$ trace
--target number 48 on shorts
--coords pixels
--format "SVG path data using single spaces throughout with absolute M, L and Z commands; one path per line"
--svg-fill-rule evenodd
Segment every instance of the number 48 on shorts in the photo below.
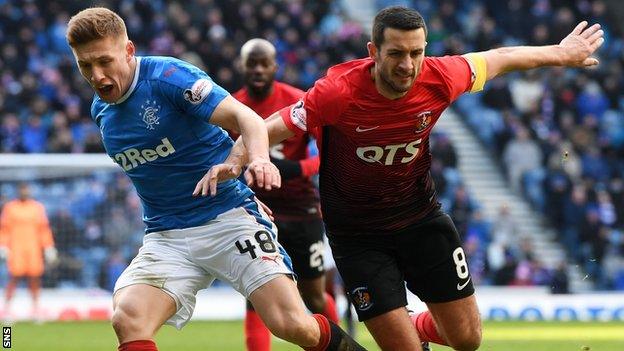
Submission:
M 259 248 L 262 252 L 272 254 L 277 252 L 276 246 L 271 237 L 270 233 L 267 231 L 259 231 L 255 233 L 254 238 L 258 246 L 253 244 L 250 239 L 239 240 L 234 243 L 241 254 L 249 253 L 252 259 L 257 258 L 256 249 Z

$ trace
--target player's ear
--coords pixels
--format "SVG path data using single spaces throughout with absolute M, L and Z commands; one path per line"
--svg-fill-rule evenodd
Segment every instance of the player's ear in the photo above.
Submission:
M 367 48 L 368 52 L 370 58 L 375 59 L 375 57 L 377 54 L 377 48 L 374 43 L 369 41 L 367 44 Z
M 126 58 L 128 62 L 135 56 L 136 50 L 136 49 L 133 42 L 130 40 L 128 40 L 126 44 Z

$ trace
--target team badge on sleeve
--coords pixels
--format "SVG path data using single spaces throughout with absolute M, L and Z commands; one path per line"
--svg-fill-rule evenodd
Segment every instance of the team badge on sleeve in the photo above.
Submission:
M 207 79 L 203 78 L 198 80 L 194 83 L 190 89 L 186 89 L 183 93 L 185 100 L 189 101 L 192 104 L 198 104 L 202 102 L 210 93 L 213 87 L 213 83 Z
M 307 132 L 307 118 L 303 100 L 299 100 L 290 110 L 290 118 L 293 124 L 302 130 Z

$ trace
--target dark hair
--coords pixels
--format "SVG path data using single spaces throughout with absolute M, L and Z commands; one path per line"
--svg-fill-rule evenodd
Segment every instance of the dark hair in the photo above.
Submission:
M 390 28 L 402 30 L 413 30 L 423 28 L 427 36 L 427 30 L 425 22 L 423 18 L 418 11 L 408 8 L 400 6 L 392 6 L 383 9 L 377 13 L 374 19 L 372 31 L 372 41 L 378 48 L 384 43 L 384 32 L 386 28 Z

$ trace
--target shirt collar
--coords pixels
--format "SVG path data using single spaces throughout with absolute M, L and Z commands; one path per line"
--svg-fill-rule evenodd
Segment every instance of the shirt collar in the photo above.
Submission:
M 131 85 L 123 96 L 117 101 L 111 104 L 119 104 L 125 101 L 131 94 L 134 90 L 137 84 L 140 70 L 140 67 L 141 57 L 137 56 L 135 56 L 136 60 L 136 64 L 134 76 Z

